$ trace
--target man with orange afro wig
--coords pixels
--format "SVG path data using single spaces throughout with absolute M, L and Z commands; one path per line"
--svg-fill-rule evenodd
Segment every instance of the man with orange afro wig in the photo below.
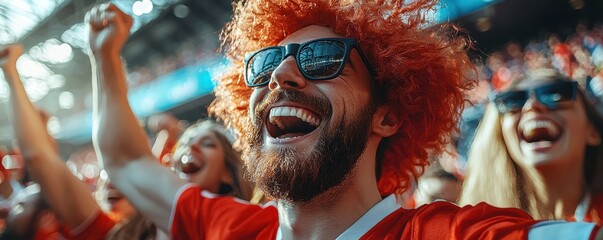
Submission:
M 98 71 L 94 82 L 96 95 L 94 141 L 111 181 L 142 212 L 176 239 L 471 239 L 580 238 L 596 237 L 598 226 L 584 223 L 538 223 L 519 209 L 498 209 L 483 203 L 462 208 L 445 202 L 437 202 L 411 210 L 399 208 L 393 194 L 403 192 L 412 178 L 417 177 L 427 164 L 427 153 L 440 151 L 454 129 L 463 103 L 462 92 L 472 83 L 465 75 L 472 68 L 465 51 L 466 40 L 453 34 L 447 26 L 430 26 L 427 16 L 437 2 L 429 0 L 401 1 L 269 0 L 249 0 L 236 3 L 233 21 L 227 25 L 223 36 L 225 53 L 232 65 L 221 78 L 216 89 L 216 99 L 210 110 L 238 131 L 249 177 L 274 201 L 263 206 L 251 205 L 230 197 L 219 197 L 196 186 L 187 185 L 158 164 L 145 141 L 145 136 L 127 102 L 126 85 L 119 54 L 128 34 L 132 20 L 112 5 L 95 8 L 90 12 L 92 60 Z

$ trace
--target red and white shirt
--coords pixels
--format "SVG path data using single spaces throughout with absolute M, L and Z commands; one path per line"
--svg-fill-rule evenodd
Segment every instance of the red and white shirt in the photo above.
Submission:
M 106 239 L 113 228 L 117 224 L 104 212 L 99 210 L 93 214 L 84 222 L 77 227 L 72 230 L 70 239 L 87 240 L 91 240 Z
M 549 239 L 553 237 L 559 239 L 592 239 L 598 228 L 595 224 L 580 222 L 573 223 L 548 221 L 542 222 L 536 221 L 521 210 L 508 208 L 498 208 L 482 203 L 472 206 L 461 207 L 445 202 L 436 202 L 413 209 L 405 209 L 398 206 L 393 195 L 384 199 L 370 209 L 357 221 L 339 236 L 338 239 L 501 239 Z M 281 239 L 276 205 L 272 203 L 261 206 L 250 204 L 232 197 L 216 195 L 190 184 L 182 187 L 172 207 L 170 223 L 171 235 L 173 239 Z
M 578 221 L 591 222 L 599 224 L 603 224 L 603 194 L 599 193 L 600 194 L 594 194 L 587 193 L 584 197 L 580 204 L 576 208 L 574 216 L 567 219 L 569 221 Z

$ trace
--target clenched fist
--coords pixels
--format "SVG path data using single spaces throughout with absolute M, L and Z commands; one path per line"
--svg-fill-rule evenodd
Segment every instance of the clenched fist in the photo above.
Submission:
M 0 45 L 0 67 L 5 71 L 9 71 L 16 70 L 16 65 L 17 59 L 21 56 L 23 52 L 23 47 L 19 44 L 13 44 L 9 45 L 3 45 L 5 46 Z
M 89 24 L 90 28 L 89 40 L 89 44 L 92 54 L 96 56 L 104 56 L 108 54 L 119 54 L 128 37 L 133 21 L 131 17 L 123 12 L 113 4 L 102 4 L 91 9 L 86 15 L 86 20 Z

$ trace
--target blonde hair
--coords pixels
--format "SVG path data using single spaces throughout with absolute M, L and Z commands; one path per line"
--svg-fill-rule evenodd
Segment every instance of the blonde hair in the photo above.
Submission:
M 485 202 L 498 207 L 510 207 L 519 208 L 527 212 L 536 219 L 555 219 L 553 212 L 544 206 L 538 196 L 534 180 L 540 178 L 535 169 L 525 166 L 520 162 L 513 160 L 509 153 L 502 135 L 501 116 L 493 103 L 489 103 L 487 107 L 482 121 L 479 126 L 470 150 L 467 168 L 467 173 L 459 202 L 460 205 L 473 204 Z M 584 176 L 588 191 L 592 193 L 603 193 L 603 143 L 596 146 L 586 146 L 584 158 Z M 583 91 L 579 88 L 578 97 L 582 102 L 588 120 L 603 138 L 603 119 L 586 97 Z M 549 69 L 542 69 L 529 73 L 525 79 L 513 83 L 511 88 L 515 87 L 519 82 L 537 79 L 564 79 L 559 73 Z
M 552 216 L 541 207 L 540 201 L 536 199 L 536 191 L 530 179 L 534 173 L 528 172 L 514 161 L 509 154 L 502 135 L 501 118 L 494 104 L 490 103 L 487 107 L 482 121 L 479 126 L 474 140 L 470 149 L 467 169 L 467 173 L 459 201 L 459 205 L 474 204 L 481 202 L 486 202 L 494 206 L 501 207 L 511 207 L 523 209 L 536 218 L 548 218 Z

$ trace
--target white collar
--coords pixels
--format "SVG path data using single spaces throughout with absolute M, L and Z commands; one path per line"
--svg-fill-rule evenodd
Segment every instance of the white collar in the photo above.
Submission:
M 591 200 L 591 196 L 590 192 L 587 192 L 584 196 L 582 200 L 578 206 L 577 205 L 574 215 L 574 219 L 575 217 L 576 221 L 580 222 L 584 221 L 585 218 L 590 206 Z
M 372 207 L 360 218 L 352 225 L 341 234 L 337 239 L 358 239 L 360 238 L 387 216 L 400 208 L 396 201 L 395 195 L 393 194 L 385 198 L 380 201 Z M 276 237 L 277 240 L 282 240 L 282 232 L 279 226 Z

